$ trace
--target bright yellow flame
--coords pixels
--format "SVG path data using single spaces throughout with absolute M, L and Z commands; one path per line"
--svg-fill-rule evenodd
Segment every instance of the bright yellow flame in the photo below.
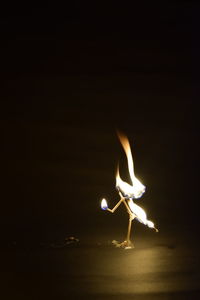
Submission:
M 108 206 L 106 199 L 103 198 L 101 202 L 101 209 L 105 210 L 109 207 Z
M 137 193 L 136 192 L 133 186 L 127 183 L 121 179 L 119 172 L 119 168 L 117 169 L 116 180 L 116 186 L 120 189 L 120 193 L 121 192 L 128 197 L 131 198 L 133 194 Z
M 132 155 L 130 145 L 127 137 L 124 135 L 118 132 L 117 131 L 119 139 L 124 150 L 127 158 L 129 172 L 132 183 L 133 185 L 134 183 L 135 176 L 134 171 L 134 167 Z
M 139 206 L 134 203 L 130 198 L 128 201 L 128 204 L 131 210 L 134 215 L 138 220 L 140 222 L 146 225 L 150 228 L 155 228 L 154 225 L 155 224 L 151 221 L 147 220 L 147 216 L 145 211 Z
M 143 222 L 141 223 L 146 223 L 147 218 L 146 213 L 141 207 L 137 205 L 130 199 L 128 201 L 129 206 L 131 210 L 135 215 L 137 217 Z
M 116 179 L 116 185 L 119 189 L 123 196 L 126 196 L 130 198 L 140 198 L 145 191 L 145 187 L 135 176 L 134 171 L 134 167 L 132 155 L 130 145 L 128 140 L 126 136 L 118 132 L 118 136 L 126 155 L 128 164 L 128 168 L 130 176 L 132 183 L 132 185 L 130 185 L 122 180 L 120 177 L 119 171 L 119 167 L 117 170 Z

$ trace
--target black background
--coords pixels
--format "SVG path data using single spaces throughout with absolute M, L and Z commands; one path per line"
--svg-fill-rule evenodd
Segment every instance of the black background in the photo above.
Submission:
M 126 216 L 121 208 L 114 216 L 110 217 L 100 210 L 100 199 L 106 197 L 111 208 L 117 202 L 118 196 L 115 190 L 115 173 L 117 162 L 120 161 L 120 170 L 124 180 L 129 180 L 125 155 L 116 135 L 116 129 L 122 130 L 129 138 L 133 153 L 136 174 L 147 187 L 146 193 L 137 203 L 146 209 L 149 216 L 164 233 L 168 229 L 180 232 L 185 228 L 197 235 L 199 219 L 198 205 L 199 201 L 198 188 L 198 158 L 199 158 L 197 121 L 199 117 L 197 105 L 198 79 L 198 6 L 194 7 L 188 1 L 183 1 L 179 4 L 165 1 L 159 3 L 139 4 L 130 6 L 118 3 L 85 5 L 72 4 L 61 7 L 55 4 L 42 7 L 18 5 L 3 8 L 1 12 L 1 128 L 1 212 L 0 216 L 2 241 L 19 241 L 23 243 L 49 240 L 70 235 L 81 237 L 95 231 L 104 234 L 110 226 L 118 228 L 120 222 L 126 222 Z

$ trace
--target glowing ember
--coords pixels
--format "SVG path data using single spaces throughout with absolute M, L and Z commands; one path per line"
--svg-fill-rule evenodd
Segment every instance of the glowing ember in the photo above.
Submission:
M 119 133 L 118 132 L 118 136 L 126 155 L 128 164 L 128 168 L 130 177 L 132 184 L 129 184 L 121 179 L 119 172 L 119 167 L 117 168 L 116 181 L 116 187 L 118 191 L 121 198 L 118 202 L 113 209 L 109 209 L 106 200 L 102 198 L 101 204 L 101 208 L 108 211 L 113 213 L 119 206 L 123 202 L 126 208 L 129 215 L 129 221 L 127 237 L 125 241 L 121 243 L 113 242 L 118 247 L 122 247 L 126 249 L 133 248 L 133 244 L 130 240 L 130 234 L 131 230 L 132 220 L 135 219 L 147 226 L 154 229 L 158 232 L 158 231 L 155 227 L 153 222 L 148 220 L 145 211 L 139 206 L 134 203 L 132 199 L 137 199 L 141 197 L 145 191 L 145 187 L 136 177 L 134 173 L 134 167 L 132 155 L 130 145 L 127 137 Z

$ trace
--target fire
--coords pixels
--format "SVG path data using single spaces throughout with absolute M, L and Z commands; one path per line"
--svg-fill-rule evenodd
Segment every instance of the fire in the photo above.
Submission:
M 101 202 L 101 209 L 106 210 L 107 210 L 108 206 L 106 199 L 103 198 Z
M 153 222 L 149 220 L 147 220 L 147 216 L 145 211 L 139 206 L 136 204 L 130 199 L 128 200 L 128 204 L 131 210 L 134 215 L 134 216 L 139 222 L 145 224 L 143 225 L 147 225 L 150 228 L 152 228 L 156 230 L 157 231 L 158 231 L 155 227 Z
M 131 179 L 132 185 L 129 184 L 123 181 L 120 177 L 119 171 L 119 167 L 117 168 L 116 181 L 116 186 L 119 191 L 124 197 L 131 198 L 140 198 L 143 194 L 144 193 L 146 188 L 145 187 L 135 176 L 134 171 L 134 167 L 132 155 L 130 145 L 128 140 L 127 137 L 118 132 L 118 136 L 124 150 L 127 158 L 129 174 Z
M 139 206 L 132 201 L 141 197 L 145 191 L 145 187 L 136 177 L 134 173 L 134 167 L 132 155 L 130 145 L 127 137 L 123 135 L 118 133 L 119 139 L 125 152 L 128 164 L 128 168 L 131 181 L 132 184 L 129 184 L 121 179 L 119 172 L 119 167 L 117 168 L 116 179 L 116 187 L 118 191 L 121 198 L 117 203 L 112 209 L 109 208 L 106 200 L 102 198 L 101 204 L 101 208 L 110 212 L 114 213 L 119 206 L 120 206 L 122 202 L 125 206 L 129 215 L 129 222 L 128 227 L 127 236 L 124 242 L 120 243 L 114 241 L 113 243 L 118 247 L 122 247 L 126 249 L 130 249 L 134 247 L 130 239 L 131 226 L 133 219 L 137 219 L 137 220 L 150 228 L 155 229 L 156 233 L 158 231 L 155 227 L 153 222 L 147 219 L 146 212 Z

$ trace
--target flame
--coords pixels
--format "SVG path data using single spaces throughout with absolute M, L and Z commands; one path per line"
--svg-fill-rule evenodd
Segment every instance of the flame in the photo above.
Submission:
M 132 183 L 133 185 L 134 183 L 135 176 L 134 173 L 134 167 L 132 155 L 130 145 L 127 137 L 124 135 L 118 132 L 117 131 L 119 139 L 124 150 L 127 158 L 129 172 Z
M 127 158 L 129 174 L 131 179 L 132 185 L 129 184 L 123 181 L 120 177 L 119 171 L 119 167 L 117 168 L 116 181 L 116 186 L 123 195 L 124 196 L 130 198 L 140 198 L 145 191 L 145 186 L 135 177 L 134 170 L 134 165 L 131 150 L 129 142 L 127 137 L 118 132 L 118 136 L 124 150 Z
M 146 213 L 141 207 L 137 205 L 130 199 L 128 200 L 128 204 L 132 212 L 137 220 L 145 225 L 146 225 L 150 228 L 154 228 L 157 232 L 157 229 L 155 227 L 153 222 L 147 219 L 147 217 Z
M 108 206 L 107 202 L 105 198 L 103 198 L 101 202 L 101 209 L 103 210 L 107 210 Z

